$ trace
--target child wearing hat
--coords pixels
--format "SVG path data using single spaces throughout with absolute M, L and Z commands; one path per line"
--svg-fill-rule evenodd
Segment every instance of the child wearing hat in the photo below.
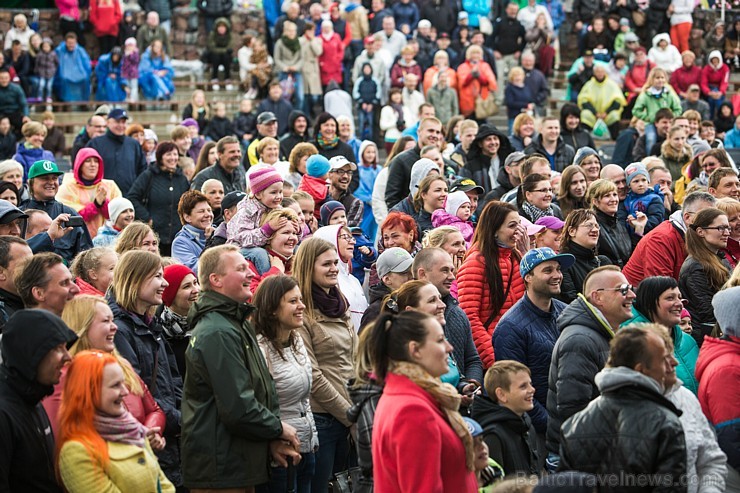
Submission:
M 238 245 L 242 250 L 242 254 L 255 265 L 260 275 L 270 269 L 270 259 L 263 247 L 271 236 L 288 221 L 284 218 L 278 218 L 262 224 L 262 219 L 272 210 L 282 208 L 283 192 L 283 177 L 271 166 L 266 166 L 255 171 L 248 176 L 250 192 L 249 196 L 238 204 L 236 214 L 227 226 L 227 238 L 229 243 Z
M 358 279 L 361 285 L 364 283 L 365 273 L 365 269 L 370 269 L 377 258 L 377 252 L 372 242 L 359 227 L 353 227 L 350 230 L 355 241 L 355 247 L 352 262 L 352 275 Z M 328 201 L 320 207 L 320 225 L 325 226 L 339 224 L 347 227 L 347 221 L 346 210 L 343 204 L 337 201 Z
M 461 232 L 469 249 L 475 229 L 475 227 L 470 219 L 473 213 L 471 201 L 467 194 L 460 190 L 448 195 L 444 209 L 439 209 L 433 212 L 432 217 L 432 223 L 435 228 L 446 225 L 453 226 Z
M 108 202 L 108 206 L 109 220 L 97 229 L 97 234 L 93 239 L 93 244 L 95 247 L 104 246 L 113 246 L 123 230 L 135 220 L 135 210 L 133 204 L 127 199 L 123 197 L 117 197 Z
M 331 168 L 331 166 L 328 159 L 320 154 L 314 154 L 309 157 L 306 162 L 306 173 L 302 178 L 301 182 L 298 187 L 297 191 L 302 191 L 308 193 L 314 199 L 314 214 L 317 219 L 320 219 L 320 210 L 321 206 L 325 201 L 328 193 L 327 176 Z
M 658 185 L 651 187 L 649 183 L 649 174 L 645 166 L 640 163 L 632 163 L 625 168 L 627 179 L 627 184 L 630 189 L 625 200 L 620 205 L 618 212 L 618 219 L 624 221 L 631 235 L 638 240 L 661 223 L 664 219 L 665 210 L 663 202 L 663 195 L 660 191 Z

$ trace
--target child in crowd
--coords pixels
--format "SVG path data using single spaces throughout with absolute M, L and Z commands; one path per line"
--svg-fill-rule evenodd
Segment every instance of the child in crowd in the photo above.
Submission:
M 253 263 L 260 275 L 270 269 L 270 261 L 267 252 L 262 248 L 273 233 L 285 225 L 286 219 L 275 219 L 260 226 L 263 217 L 272 210 L 282 208 L 283 192 L 283 179 L 273 167 L 269 166 L 254 171 L 249 177 L 249 183 L 251 192 L 248 198 L 239 203 L 236 216 L 229 223 L 227 227 L 227 237 L 229 243 L 236 244 L 241 248 L 245 257 Z
M 377 80 L 373 75 L 373 70 L 372 66 L 369 62 L 365 62 L 362 67 L 362 76 L 358 78 L 355 82 L 353 90 L 353 97 L 357 105 L 357 109 L 359 121 L 359 126 L 358 133 L 361 140 L 368 140 L 372 138 L 374 118 L 374 107 L 380 103 L 381 87 Z
M 488 446 L 490 457 L 503 468 L 506 475 L 511 476 L 519 474 L 539 474 L 545 461 L 539 457 L 537 446 L 537 435 L 527 412 L 533 409 L 534 388 L 531 382 L 531 372 L 527 367 L 519 362 L 510 360 L 502 360 L 495 363 L 485 374 L 484 385 L 487 396 L 476 396 L 472 408 L 472 418 L 478 421 L 483 429 L 484 440 Z
M 191 144 L 187 155 L 192 158 L 196 163 L 201 151 L 205 144 L 205 138 L 202 137 L 200 133 L 200 124 L 193 118 L 186 118 L 180 124 L 188 129 L 190 134 Z
M 245 147 L 247 147 L 256 133 L 256 127 L 257 115 L 254 109 L 254 100 L 244 98 L 240 102 L 239 112 L 236 114 L 232 123 L 234 132 L 241 141 L 241 144 Z
M 352 261 L 352 273 L 362 285 L 365 277 L 365 269 L 370 269 L 377 258 L 377 252 L 373 245 L 372 241 L 364 234 L 361 228 L 355 227 L 349 229 L 355 241 L 355 248 Z M 346 210 L 343 204 L 337 201 L 332 200 L 323 204 L 320 209 L 321 225 L 324 226 L 340 224 L 347 227 L 347 221 Z
M 156 162 L 156 158 L 155 153 L 158 142 L 158 138 L 156 134 L 153 130 L 149 129 L 144 129 L 144 142 L 142 145 L 142 150 L 146 156 L 146 160 L 147 164 L 153 164 Z
M 37 97 L 39 101 L 45 101 L 48 103 L 52 102 L 52 88 L 53 80 L 59 66 L 59 62 L 57 54 L 53 49 L 52 41 L 49 37 L 42 39 L 41 51 L 37 53 L 35 63 L 34 73 L 39 79 Z
M 108 204 L 108 211 L 110 219 L 107 221 L 98 229 L 97 234 L 93 239 L 93 245 L 97 247 L 113 246 L 124 229 L 135 220 L 135 213 L 133 205 L 129 200 L 123 197 L 118 197 L 111 200 Z
M 649 184 L 649 173 L 642 163 L 632 163 L 624 169 L 627 177 L 627 184 L 630 189 L 626 198 L 620 206 L 618 213 L 618 219 L 624 221 L 631 234 L 637 235 L 637 239 L 650 231 L 663 221 L 665 212 L 663 201 L 663 196 L 658 185 L 652 189 Z M 641 234 L 634 223 L 642 221 L 642 215 L 647 216 L 647 222 Z
M 132 37 L 125 39 L 122 61 L 121 75 L 127 88 L 128 98 L 128 102 L 138 102 L 138 89 L 139 67 L 140 57 L 136 39 Z
M 463 419 L 474 441 L 474 466 L 479 488 L 478 493 L 493 493 L 494 484 L 501 481 L 504 477 L 504 472 L 500 465 L 490 458 L 488 447 L 484 440 L 484 432 L 480 424 L 476 421 L 464 415 Z
M 215 246 L 226 244 L 227 240 L 227 230 L 228 224 L 235 215 L 236 215 L 238 206 L 247 195 L 241 191 L 232 191 L 225 195 L 224 196 L 221 202 L 221 213 L 224 220 L 217 227 L 211 237 L 206 240 L 206 249 Z
M 298 187 L 298 191 L 303 191 L 308 193 L 314 200 L 314 217 L 320 219 L 320 208 L 326 199 L 328 191 L 327 181 L 327 176 L 331 166 L 327 158 L 319 154 L 316 154 L 309 157 L 306 162 L 306 173 L 302 178 L 301 182 Z
M 194 170 L 194 160 L 187 154 L 191 146 L 192 142 L 189 129 L 183 125 L 178 125 L 171 131 L 170 135 L 171 139 L 177 147 L 179 156 L 178 166 L 184 171 L 190 169 Z
M 12 130 L 9 117 L 4 116 L 0 118 L 0 160 L 3 160 L 12 158 L 16 151 L 17 143 L 16 135 Z
M 619 31 L 616 35 L 614 39 L 614 52 L 617 53 L 623 52 L 626 46 L 625 37 L 628 33 L 632 32 L 629 19 L 625 18 L 621 18 L 619 21 Z
M 683 308 L 681 312 L 679 326 L 683 332 L 690 335 L 692 332 L 692 323 L 691 316 L 689 312 L 686 308 Z
M 432 223 L 435 228 L 444 225 L 449 225 L 458 229 L 462 234 L 469 249 L 474 232 L 474 226 L 470 219 L 473 213 L 470 199 L 466 193 L 462 191 L 457 191 L 448 195 L 444 209 L 439 209 L 433 212 L 432 217 Z
M 226 105 L 222 102 L 217 102 L 214 106 L 214 115 L 210 121 L 206 129 L 205 136 L 209 139 L 215 142 L 226 136 L 235 134 L 235 132 L 231 122 L 226 115 Z
M 301 210 L 305 223 L 304 233 L 302 239 L 304 240 L 311 236 L 318 228 L 318 222 L 314 214 L 315 204 L 313 197 L 305 191 L 298 190 L 291 195 L 291 198 L 296 200 Z
M 372 195 L 376 179 L 381 169 L 378 165 L 379 154 L 378 149 L 376 144 L 370 140 L 365 140 L 360 144 L 359 159 L 357 165 L 360 183 L 358 188 L 353 192 L 354 196 L 363 202 L 363 214 L 362 221 L 360 225 L 362 229 L 372 241 L 376 238 L 378 224 L 375 219 L 372 207 Z

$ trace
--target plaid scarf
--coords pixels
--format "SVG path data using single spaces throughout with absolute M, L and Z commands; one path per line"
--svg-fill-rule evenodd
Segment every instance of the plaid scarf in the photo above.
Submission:
M 146 434 L 147 429 L 127 411 L 123 415 L 115 417 L 96 413 L 94 417 L 94 424 L 97 431 L 105 441 L 134 445 L 141 448 L 145 448 Z

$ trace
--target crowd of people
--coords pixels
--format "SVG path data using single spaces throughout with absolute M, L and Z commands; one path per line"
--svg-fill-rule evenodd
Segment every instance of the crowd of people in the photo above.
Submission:
M 114 104 L 98 106 L 71 145 L 71 172 L 62 172 L 57 161 L 69 151 L 50 111 L 31 121 L 26 97 L 41 88 L 89 100 L 90 61 L 80 45 L 80 22 L 65 22 L 65 43 L 38 53 L 57 53 L 59 70 L 43 80 L 22 79 L 11 64 L 0 66 L 0 211 L 0 489 L 9 491 L 392 492 L 670 491 L 691 493 L 740 491 L 740 366 L 740 180 L 730 150 L 740 138 L 727 92 L 738 32 L 716 29 L 694 44 L 693 2 L 575 1 L 566 14 L 559 2 L 455 3 L 373 0 L 371 5 L 289 2 L 282 7 L 264 2 L 268 39 L 248 34 L 236 57 L 247 94 L 235 119 L 198 89 L 165 140 Z M 97 97 L 113 104 L 136 96 L 167 99 L 172 93 L 168 10 L 153 1 L 144 27 L 113 32 L 93 23 L 100 45 L 109 48 L 96 62 Z M 215 85 L 232 81 L 233 43 L 228 13 L 206 0 L 200 6 L 209 34 L 207 53 Z M 559 28 L 571 33 L 580 53 L 569 71 L 569 99 L 558 116 L 548 115 L 549 75 L 561 61 Z M 30 51 L 34 34 L 20 14 L 4 40 L 11 50 Z M 116 0 L 96 4 L 95 19 L 121 14 Z M 509 129 L 498 129 L 486 119 L 505 105 Z M 132 66 L 139 73 L 119 71 L 138 45 L 149 47 Z M 614 155 L 606 159 L 593 140 L 616 137 Z

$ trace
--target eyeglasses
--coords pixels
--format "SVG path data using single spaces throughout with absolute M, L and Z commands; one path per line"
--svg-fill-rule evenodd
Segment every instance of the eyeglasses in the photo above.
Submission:
M 701 229 L 708 230 L 717 230 L 721 233 L 730 232 L 732 228 L 730 226 L 726 226 L 722 225 L 723 226 L 709 227 L 701 227 Z
M 333 172 L 340 176 L 346 176 L 344 175 L 350 176 L 354 175 L 352 170 L 343 170 L 339 169 L 337 170 L 332 170 L 332 172 Z
M 339 239 L 342 239 L 346 241 L 351 243 L 356 242 L 356 239 L 351 235 L 347 234 L 343 234 L 338 236 Z
M 601 226 L 597 223 L 583 223 L 578 226 L 578 227 L 582 227 L 587 228 L 589 232 L 595 230 L 599 230 Z
M 551 188 L 546 188 L 542 189 L 536 189 L 532 191 L 534 192 L 545 193 L 545 194 L 549 193 L 553 193 L 553 189 Z
M 595 290 L 598 291 L 617 291 L 623 296 L 627 296 L 628 293 L 633 290 L 633 286 L 630 284 L 623 284 L 618 287 L 614 288 L 602 288 Z

